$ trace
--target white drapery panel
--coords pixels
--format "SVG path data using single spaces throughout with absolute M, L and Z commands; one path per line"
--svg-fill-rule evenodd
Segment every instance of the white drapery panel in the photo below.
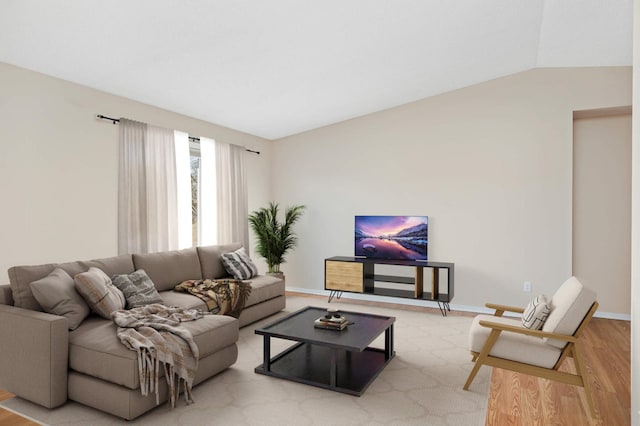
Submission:
M 225 244 L 235 242 L 241 242 L 249 254 L 248 213 L 248 197 L 245 167 L 244 163 L 245 149 L 240 146 L 217 142 L 215 148 L 217 187 L 217 212 L 218 244 Z
M 119 254 L 132 253 L 143 253 L 179 249 L 177 193 L 176 146 L 174 131 L 125 119 L 120 117 L 120 147 L 118 225 L 118 250 Z
M 200 136 L 200 175 L 198 197 L 198 244 L 204 246 L 218 244 L 218 240 L 217 197 L 216 155 L 215 140 Z
M 119 129 L 119 157 L 118 198 L 118 253 L 123 254 L 135 252 L 143 248 L 146 252 L 147 244 L 146 237 L 147 223 L 146 190 L 146 181 L 144 165 L 145 151 L 146 128 L 145 124 L 121 118 Z
M 146 152 L 145 161 L 145 167 L 147 182 L 147 216 L 148 220 L 147 239 L 147 251 L 152 252 L 178 249 L 178 222 L 175 144 L 174 131 L 147 124 L 147 137 L 145 145 Z

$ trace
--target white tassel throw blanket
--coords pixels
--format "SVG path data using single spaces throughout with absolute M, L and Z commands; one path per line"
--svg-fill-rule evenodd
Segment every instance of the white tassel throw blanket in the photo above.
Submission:
M 118 327 L 117 335 L 121 342 L 129 349 L 137 352 L 141 392 L 144 397 L 155 390 L 156 398 L 156 404 L 159 404 L 158 384 L 160 364 L 163 365 L 169 391 L 169 402 L 174 408 L 182 383 L 184 387 L 185 400 L 188 405 L 193 402 L 191 389 L 198 365 L 199 353 L 198 348 L 190 331 L 180 325 L 181 322 L 196 320 L 208 314 L 194 310 L 166 306 L 161 304 L 152 304 L 127 310 L 120 310 L 112 313 L 112 319 Z

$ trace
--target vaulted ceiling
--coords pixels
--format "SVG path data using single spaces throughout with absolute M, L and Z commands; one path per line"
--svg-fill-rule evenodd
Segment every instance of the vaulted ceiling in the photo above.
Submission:
M 186 0 L 3 0 L 0 4 L 0 61 L 5 62 L 273 140 L 499 77 L 539 67 L 632 66 L 632 0 L 212 0 L 208 1 Z

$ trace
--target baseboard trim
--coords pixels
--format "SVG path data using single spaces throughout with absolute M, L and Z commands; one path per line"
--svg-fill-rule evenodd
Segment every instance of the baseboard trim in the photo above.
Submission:
M 348 299 L 379 302 L 384 303 L 404 304 L 410 306 L 418 306 L 434 308 L 438 308 L 438 303 L 424 300 L 408 299 L 384 296 L 368 295 L 353 293 L 343 293 L 341 298 Z M 482 313 L 489 314 L 494 311 L 485 307 L 451 304 L 450 305 L 451 310 L 475 313 Z M 630 321 L 631 319 L 630 314 L 613 313 L 607 312 L 597 311 L 593 317 L 608 319 Z M 304 288 L 286 286 L 287 291 L 329 297 L 329 291 Z M 519 315 L 511 313 L 505 313 L 505 316 L 519 316 Z

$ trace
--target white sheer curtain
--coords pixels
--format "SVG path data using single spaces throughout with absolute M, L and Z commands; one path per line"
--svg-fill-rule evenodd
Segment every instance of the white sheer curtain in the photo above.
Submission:
M 162 128 L 121 118 L 120 125 L 119 197 L 118 212 L 118 250 L 119 254 L 130 253 L 143 253 L 176 249 L 180 248 L 178 213 L 177 172 L 176 163 L 176 136 L 172 130 Z M 186 148 L 188 156 L 188 142 Z
M 201 136 L 200 141 L 201 167 L 201 175 L 199 193 L 199 245 L 224 244 L 235 242 L 241 242 L 246 250 L 249 251 L 248 224 L 248 211 L 246 174 L 244 164 L 245 149 L 239 146 L 222 143 Z
M 247 182 L 244 162 L 245 148 L 240 146 L 217 142 L 215 147 L 217 186 L 217 213 L 218 243 L 223 244 L 235 242 L 241 242 L 248 254 L 249 250 L 248 217 L 248 205 Z
M 119 135 L 118 227 L 118 254 L 124 254 L 134 252 L 147 252 L 147 238 L 146 174 L 144 166 L 146 131 L 146 124 L 120 118 Z

